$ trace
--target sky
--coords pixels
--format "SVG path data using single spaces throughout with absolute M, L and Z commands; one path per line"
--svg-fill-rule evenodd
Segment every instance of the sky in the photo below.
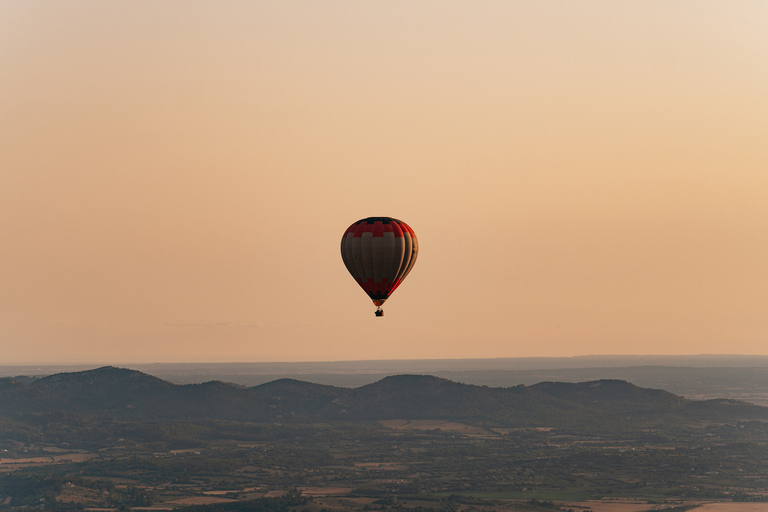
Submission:
M 595 354 L 768 354 L 768 3 L 761 1 L 656 0 L 314 1 L 55 1 L 1 0 L 0 5 L 0 363 L 11 364 L 291 361 L 556 356 Z M 419 237 L 420 253 L 413 271 L 385 305 L 383 319 L 347 272 L 340 257 L 340 240 L 347 226 L 367 216 L 391 216 L 407 222 Z

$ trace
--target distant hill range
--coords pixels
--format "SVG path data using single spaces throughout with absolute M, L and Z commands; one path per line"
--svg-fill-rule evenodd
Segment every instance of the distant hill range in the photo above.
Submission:
M 250 387 L 285 378 L 335 386 L 355 388 L 376 382 L 388 376 L 407 374 L 430 375 L 461 383 L 496 387 L 529 386 L 543 381 L 584 382 L 599 380 L 625 380 L 641 387 L 660 389 L 695 400 L 727 398 L 768 406 L 768 355 L 617 356 L 600 356 L 463 359 L 300 362 L 172 363 L 133 364 L 129 367 L 175 384 L 197 384 L 214 380 Z M 0 377 L 28 376 L 17 379 L 34 379 L 65 372 L 78 372 L 97 368 L 102 365 L 62 365 L 0 366 Z
M 245 387 L 214 381 L 201 384 L 176 385 L 138 371 L 105 366 L 94 370 L 57 374 L 38 379 L 0 378 L 0 417 L 17 418 L 33 415 L 75 414 L 129 421 L 203 419 L 279 423 L 346 421 L 370 421 L 392 419 L 442 419 L 503 427 L 552 426 L 586 426 L 630 418 L 646 421 L 687 421 L 700 420 L 723 421 L 760 419 L 768 421 L 768 408 L 733 400 L 692 401 L 662 390 L 642 388 L 621 380 L 601 380 L 577 383 L 545 382 L 529 386 L 492 387 L 463 384 L 432 376 L 416 375 L 395 375 L 355 389 L 316 384 L 292 379 L 281 379 L 253 387 Z

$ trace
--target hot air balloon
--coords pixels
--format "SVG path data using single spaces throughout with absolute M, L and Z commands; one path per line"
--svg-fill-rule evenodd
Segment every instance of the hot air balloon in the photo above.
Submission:
M 341 255 L 347 270 L 372 300 L 377 309 L 375 313 L 377 317 L 383 316 L 382 305 L 399 286 L 414 266 L 418 253 L 418 242 L 415 233 L 405 222 L 389 217 L 368 217 L 352 224 L 345 232 L 341 241 Z

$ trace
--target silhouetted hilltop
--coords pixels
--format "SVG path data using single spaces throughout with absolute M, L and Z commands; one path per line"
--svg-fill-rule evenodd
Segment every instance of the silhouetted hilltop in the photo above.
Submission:
M 442 419 L 501 426 L 562 426 L 589 425 L 609 419 L 632 417 L 691 419 L 768 419 L 768 408 L 730 400 L 695 402 L 664 391 L 642 388 L 621 380 L 604 380 L 579 383 L 543 382 L 535 385 L 500 388 L 462 384 L 437 377 L 421 375 L 397 375 L 354 389 L 315 384 L 291 379 L 282 379 L 250 388 L 215 381 L 189 385 L 176 385 L 137 371 L 110 367 L 95 370 L 57 374 L 38 380 L 0 379 L 0 416 L 11 418 L 28 412 L 43 415 L 64 412 L 126 420 L 191 419 L 216 419 L 236 421 L 265 422 L 370 421 L 389 419 Z
M 551 382 L 542 382 L 529 387 L 530 388 L 560 399 L 591 406 L 641 409 L 646 407 L 655 409 L 664 408 L 678 408 L 689 402 L 684 398 L 662 390 L 643 388 L 622 380 L 604 379 L 598 381 L 575 383 Z
M 162 407 L 163 399 L 169 396 L 176 386 L 158 378 L 133 370 L 111 367 L 104 367 L 93 370 L 71 373 L 55 374 L 33 382 L 29 386 L 36 394 L 47 409 L 56 408 L 91 414 L 116 409 L 137 407 L 142 408 L 153 407 Z
M 508 424 L 517 424 L 528 421 L 539 422 L 545 420 L 551 410 L 568 409 L 575 413 L 583 413 L 583 407 L 574 403 L 564 403 L 560 400 L 524 386 L 509 388 L 490 388 L 486 386 L 467 385 L 436 377 L 419 375 L 399 375 L 385 378 L 377 382 L 353 390 L 343 403 L 348 417 L 356 419 L 374 418 L 379 419 L 404 418 L 415 419 L 449 419 L 465 421 L 496 421 Z
M 274 381 L 250 388 L 250 389 L 266 398 L 281 399 L 285 397 L 292 397 L 296 399 L 309 400 L 323 399 L 329 397 L 335 398 L 342 394 L 351 391 L 347 388 L 343 388 L 329 385 L 315 384 L 303 381 L 286 378 L 282 378 Z
M 106 396 L 112 394 L 124 394 L 141 395 L 161 393 L 171 389 L 174 385 L 165 381 L 139 371 L 108 366 L 88 371 L 56 374 L 42 378 L 29 384 L 32 388 L 40 390 L 54 390 L 58 393 L 85 394 L 96 396 Z

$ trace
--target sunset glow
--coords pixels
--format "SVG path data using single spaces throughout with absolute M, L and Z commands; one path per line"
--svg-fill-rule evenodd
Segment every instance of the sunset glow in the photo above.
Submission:
M 12 0 L 0 4 L 0 357 L 5 365 L 53 362 L 289 361 L 643 354 L 768 353 L 768 2 L 685 1 L 281 2 L 92 2 L 32 2 Z M 347 274 L 338 245 L 348 225 L 368 216 L 391 216 L 407 222 L 419 236 L 419 264 L 386 304 L 386 317 L 375 319 L 370 299 Z

